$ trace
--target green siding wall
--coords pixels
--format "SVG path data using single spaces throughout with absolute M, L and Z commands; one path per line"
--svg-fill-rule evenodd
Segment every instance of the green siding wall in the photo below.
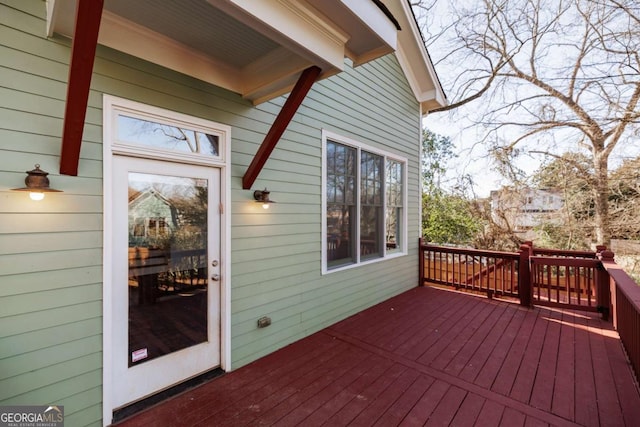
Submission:
M 45 37 L 45 2 L 38 0 L 4 1 L 0 1 L 0 404 L 64 404 L 68 425 L 100 425 L 102 416 L 102 282 L 102 200 L 100 122 L 88 127 L 86 136 L 90 143 L 83 148 L 80 177 L 57 177 L 69 55 L 69 42 L 48 41 Z M 50 173 L 53 186 L 65 189 L 64 193 L 47 198 L 39 203 L 31 202 L 26 194 L 6 191 L 23 185 L 26 170 L 31 170 L 36 162 Z
M 0 404 L 64 404 L 68 425 L 101 424 L 102 327 L 102 94 L 109 94 L 223 123 L 232 127 L 232 367 L 238 367 L 417 284 L 417 237 L 419 233 L 419 107 L 393 54 L 315 84 L 257 180 L 253 188 L 269 188 L 276 203 L 269 211 L 257 210 L 250 191 L 241 190 L 241 178 L 283 104 L 284 98 L 255 107 L 236 94 L 106 48 L 98 47 L 77 177 L 57 176 L 70 49 L 69 40 L 45 38 L 45 1 L 0 0 Z M 323 128 L 409 159 L 409 255 L 321 276 L 321 132 Z M 25 174 L 36 163 L 51 173 L 52 186 L 65 190 L 36 204 L 23 194 L 8 190 L 22 185 Z M 274 321 L 267 329 L 257 329 L 256 320 L 266 314 Z

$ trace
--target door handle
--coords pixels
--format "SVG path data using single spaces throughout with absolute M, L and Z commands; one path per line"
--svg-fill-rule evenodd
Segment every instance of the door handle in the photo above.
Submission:
M 220 279 L 220 275 L 216 274 L 213 274 L 211 277 L 212 280 L 215 281 L 219 281 Z

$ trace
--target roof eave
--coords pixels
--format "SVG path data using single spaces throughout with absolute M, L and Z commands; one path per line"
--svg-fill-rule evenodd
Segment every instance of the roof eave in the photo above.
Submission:
M 398 43 L 397 56 L 400 64 L 407 77 L 410 86 L 417 100 L 421 105 L 423 114 L 427 115 L 429 111 L 446 106 L 448 102 L 424 42 L 409 2 L 405 0 L 385 0 L 385 3 L 398 20 L 402 29 L 398 34 Z

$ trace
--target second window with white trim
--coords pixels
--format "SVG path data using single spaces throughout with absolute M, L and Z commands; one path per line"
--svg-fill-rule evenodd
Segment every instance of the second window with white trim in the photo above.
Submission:
M 405 209 L 405 177 L 406 160 L 397 158 L 350 140 L 324 135 L 324 201 L 325 210 L 323 225 L 326 244 L 323 247 L 323 266 L 325 271 L 333 270 L 365 262 L 381 259 L 393 254 L 403 253 L 406 230 L 404 217 Z

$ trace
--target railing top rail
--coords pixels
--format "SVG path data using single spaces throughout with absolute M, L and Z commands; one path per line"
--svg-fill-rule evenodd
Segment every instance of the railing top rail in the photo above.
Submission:
M 640 286 L 625 272 L 623 268 L 614 262 L 613 259 L 607 259 L 602 256 L 601 261 L 603 266 L 607 271 L 609 275 L 614 281 L 617 287 L 635 307 L 636 311 L 640 312 Z
M 422 247 L 423 250 L 429 250 L 446 253 L 450 253 L 465 254 L 477 256 L 483 256 L 500 258 L 513 259 L 519 259 L 519 253 L 496 251 L 491 251 L 474 249 L 449 247 L 445 246 L 440 246 L 428 244 L 423 244 Z
M 533 251 L 534 255 L 552 255 L 564 257 L 574 257 L 581 258 L 596 259 L 596 252 L 585 251 L 565 250 L 556 249 L 538 248 L 534 247 Z
M 551 265 L 558 266 L 581 267 L 597 268 L 601 263 L 599 260 L 595 259 L 573 258 L 547 257 L 549 256 L 531 256 L 530 261 L 534 264 Z

